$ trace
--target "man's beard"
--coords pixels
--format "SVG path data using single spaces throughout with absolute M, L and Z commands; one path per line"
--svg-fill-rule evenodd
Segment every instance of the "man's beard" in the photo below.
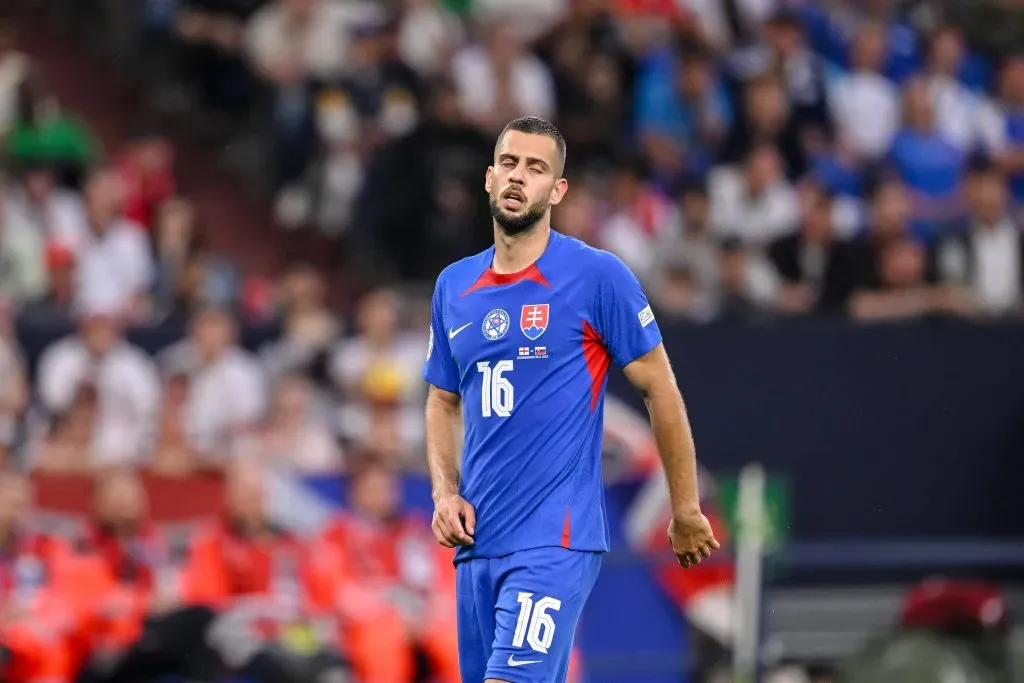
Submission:
M 489 204 L 491 214 L 493 219 L 507 236 L 513 236 L 521 234 L 530 230 L 542 219 L 548 207 L 547 197 L 529 206 L 526 210 L 519 214 L 509 214 L 502 210 L 498 203 L 499 199 L 491 196 Z

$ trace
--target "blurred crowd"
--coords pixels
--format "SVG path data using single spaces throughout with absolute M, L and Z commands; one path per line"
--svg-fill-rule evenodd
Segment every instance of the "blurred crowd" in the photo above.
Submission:
M 175 171 L 176 139 L 160 127 L 132 131 L 124 148 L 104 149 L 86 123 L 64 107 L 15 42 L 16 25 L 0 19 L 0 142 L 4 151 L 0 196 L 0 457 L 8 467 L 41 476 L 97 476 L 94 519 L 74 532 L 72 546 L 22 529 L 31 484 L 16 474 L 0 476 L 0 540 L 31 568 L 0 573 L 6 591 L 25 584 L 55 624 L 46 635 L 17 633 L 17 613 L 0 615 L 6 661 L 47 663 L 49 643 L 61 642 L 60 672 L 26 668 L 15 680 L 59 681 L 86 665 L 99 680 L 181 660 L 159 647 L 200 647 L 196 666 L 224 666 L 276 681 L 282 660 L 254 645 L 274 638 L 199 644 L 172 633 L 227 633 L 240 610 L 255 625 L 246 595 L 284 591 L 280 577 L 301 582 L 303 624 L 328 622 L 314 678 L 355 670 L 364 681 L 454 680 L 449 626 L 426 620 L 421 588 L 439 581 L 427 525 L 398 515 L 394 471 L 422 468 L 422 363 L 430 314 L 423 300 L 395 285 L 431 281 L 442 266 L 490 242 L 490 219 L 482 182 L 496 133 L 510 117 L 531 114 L 553 118 L 568 140 L 570 193 L 554 217 L 555 228 L 618 254 L 642 279 L 663 321 L 765 320 L 818 313 L 873 320 L 931 317 L 1006 318 L 1024 313 L 1024 52 L 1021 3 L 1005 0 L 982 3 L 813 0 L 172 0 L 39 2 L 114 54 L 117 71 L 138 81 L 155 113 L 192 122 L 198 134 L 249 163 L 234 172 L 272 192 L 275 219 L 283 229 L 318 231 L 344 243 L 349 265 L 372 289 L 347 316 L 332 308 L 325 273 L 299 262 L 277 277 L 244 272 L 235 256 L 210 250 L 204 217 Z M 267 476 L 328 474 L 351 470 L 354 512 L 331 527 L 330 561 L 353 567 L 352 587 L 332 585 L 304 544 L 268 524 L 255 508 Z M 150 533 L 136 469 L 157 477 L 225 476 L 228 520 L 176 544 Z M 91 599 L 128 588 L 124 623 Z M 410 659 L 375 656 L 394 642 L 409 643 Z M 352 539 L 381 546 L 380 558 L 351 552 Z M 104 584 L 61 583 L 68 566 Z M 290 652 L 308 652 L 309 633 L 294 631 Z M 405 667 L 400 673 L 366 674 L 372 663 Z M 81 639 L 111 632 L 118 648 Z M 364 633 L 355 614 L 381 617 Z M 176 673 L 209 681 L 210 669 Z M 152 629 L 157 655 L 140 646 Z M 168 596 L 154 590 L 166 582 L 179 587 Z
M 487 242 L 487 207 L 479 182 L 497 131 L 514 115 L 535 114 L 556 119 L 568 140 L 571 192 L 554 225 L 618 254 L 639 273 L 665 315 L 701 321 L 725 317 L 758 318 L 820 312 L 846 312 L 869 319 L 929 315 L 984 317 L 1020 314 L 1022 286 L 1018 210 L 1024 198 L 1024 60 L 1018 52 L 1023 32 L 1018 3 L 996 0 L 983 3 L 813 0 L 559 0 L 515 3 L 443 0 L 376 2 L 352 0 L 150 2 L 137 20 L 150 58 L 163 65 L 148 82 L 155 102 L 190 113 L 197 105 L 237 124 L 223 139 L 249 140 L 251 129 L 238 130 L 239 111 L 256 111 L 281 224 L 347 236 L 377 277 L 429 279 L 446 263 Z

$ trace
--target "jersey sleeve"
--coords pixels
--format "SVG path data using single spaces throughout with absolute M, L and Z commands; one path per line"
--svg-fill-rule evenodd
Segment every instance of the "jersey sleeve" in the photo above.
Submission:
M 661 333 L 645 293 L 638 279 L 617 256 L 604 252 L 600 269 L 594 276 L 598 282 L 594 321 L 607 349 L 616 365 L 623 367 L 654 349 L 662 340 Z
M 439 278 L 436 284 L 432 300 L 431 317 L 427 355 L 422 374 L 425 381 L 432 385 L 449 392 L 457 393 L 459 389 L 458 370 L 452 357 L 443 319 L 443 313 L 444 289 L 443 278 Z

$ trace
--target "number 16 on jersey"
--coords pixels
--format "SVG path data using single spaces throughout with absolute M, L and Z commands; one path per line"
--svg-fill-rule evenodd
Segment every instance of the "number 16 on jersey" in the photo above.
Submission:
M 477 362 L 477 369 L 482 375 L 481 404 L 482 416 L 486 418 L 495 415 L 499 417 L 509 417 L 514 407 L 514 388 L 510 381 L 502 375 L 513 370 L 513 360 L 500 360 L 495 363 L 493 367 L 486 361 Z

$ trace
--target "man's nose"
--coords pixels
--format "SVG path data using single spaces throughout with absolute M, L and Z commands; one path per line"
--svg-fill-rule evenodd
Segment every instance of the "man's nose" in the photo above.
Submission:
M 519 165 L 512 169 L 509 175 L 509 182 L 521 185 L 524 183 L 525 177 L 525 170 L 523 166 Z

